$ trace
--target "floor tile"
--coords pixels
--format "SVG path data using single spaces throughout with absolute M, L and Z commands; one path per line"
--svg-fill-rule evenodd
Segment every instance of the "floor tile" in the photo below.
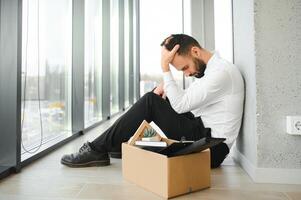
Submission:
M 301 200 L 301 192 L 288 192 L 286 193 L 290 200 Z
M 271 192 L 259 191 L 261 192 L 256 191 L 236 190 L 221 190 L 211 189 L 207 189 L 202 191 L 201 191 L 186 195 L 187 196 L 180 197 L 176 199 L 178 200 L 182 200 L 186 199 L 193 200 L 201 199 L 212 200 L 288 200 L 288 199 L 285 194 L 278 192 Z

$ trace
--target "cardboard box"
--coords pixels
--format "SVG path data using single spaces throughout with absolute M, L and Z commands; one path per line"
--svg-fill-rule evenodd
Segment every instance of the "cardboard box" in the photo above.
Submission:
M 170 157 L 142 149 L 138 147 L 124 143 L 122 145 L 122 165 L 123 177 L 127 180 L 165 198 L 169 198 L 177 196 L 199 190 L 210 187 L 211 182 L 210 177 L 210 151 L 207 150 L 197 153 L 174 157 Z

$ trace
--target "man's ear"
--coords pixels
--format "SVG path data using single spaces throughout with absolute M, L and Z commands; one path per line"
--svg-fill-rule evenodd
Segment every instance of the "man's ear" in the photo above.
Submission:
M 191 47 L 191 48 L 190 52 L 193 57 L 200 57 L 201 53 L 200 48 L 199 48 L 195 46 Z

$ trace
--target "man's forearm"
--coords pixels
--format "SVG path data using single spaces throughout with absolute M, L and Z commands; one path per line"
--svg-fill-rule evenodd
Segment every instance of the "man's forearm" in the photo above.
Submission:
M 161 65 L 163 73 L 164 72 L 169 72 L 170 70 L 169 64 L 162 63 Z

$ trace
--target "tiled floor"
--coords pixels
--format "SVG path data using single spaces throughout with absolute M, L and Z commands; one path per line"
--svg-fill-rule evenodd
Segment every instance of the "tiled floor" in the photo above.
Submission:
M 52 200 L 93 199 L 113 199 L 119 200 L 123 199 L 136 200 L 155 200 L 161 198 L 122 179 L 121 168 L 121 160 L 112 158 L 110 166 L 106 167 L 76 168 L 69 168 L 60 164 L 60 159 L 63 154 L 77 151 L 84 141 L 90 141 L 107 128 L 113 121 L 108 122 L 71 142 L 45 157 L 23 169 L 21 173 L 13 175 L 5 179 L 0 181 L 0 200 Z M 212 187 L 208 189 L 175 198 L 180 200 L 196 199 L 247 200 L 255 200 L 267 199 L 286 200 L 301 200 L 301 185 L 260 184 L 255 184 L 241 168 L 228 159 L 221 168 L 212 170 Z

